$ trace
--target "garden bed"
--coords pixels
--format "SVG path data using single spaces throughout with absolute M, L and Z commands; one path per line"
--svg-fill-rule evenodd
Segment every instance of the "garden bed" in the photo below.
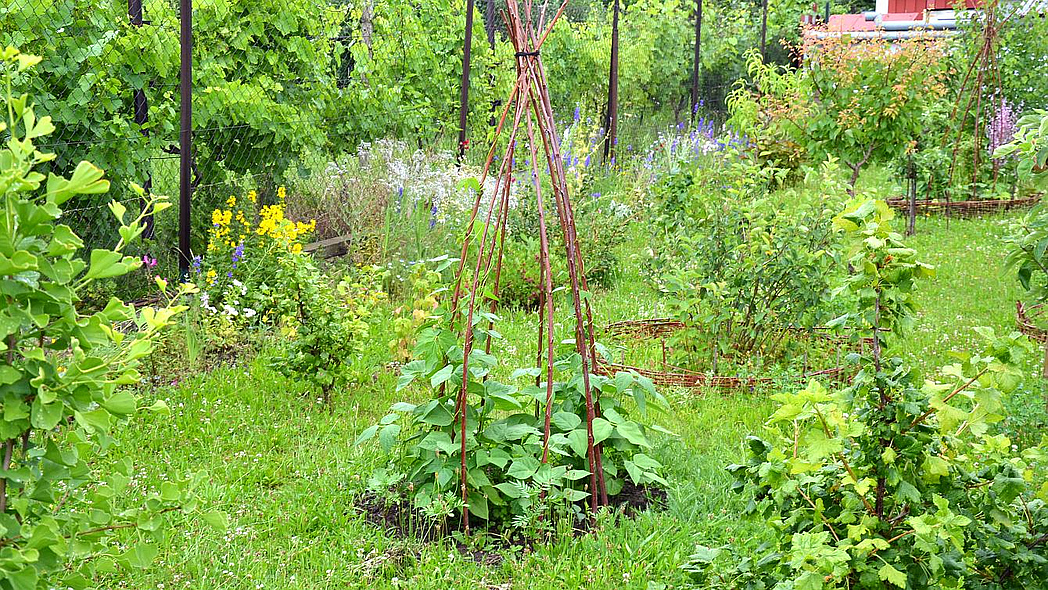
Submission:
M 1034 305 L 1029 307 L 1021 301 L 1016 301 L 1016 321 L 1019 331 L 1033 340 L 1043 344 L 1048 343 L 1048 330 L 1039 326 L 1043 323 L 1044 315 L 1047 310 L 1043 304 Z
M 594 370 L 599 374 L 611 376 L 623 371 L 631 371 L 648 378 L 657 386 L 696 388 L 710 387 L 727 390 L 752 389 L 760 385 L 770 385 L 776 380 L 771 377 L 751 376 L 727 376 L 700 372 L 672 365 L 666 361 L 666 337 L 686 327 L 682 321 L 664 318 L 655 319 L 629 320 L 613 323 L 605 328 L 605 334 L 642 340 L 662 340 L 663 354 L 663 370 L 631 366 L 612 362 L 599 358 Z M 833 342 L 843 350 L 859 352 L 872 344 L 872 338 L 864 338 L 857 343 L 848 338 L 835 335 L 825 326 L 809 329 L 788 329 L 793 333 Z M 839 365 L 811 371 L 807 367 L 797 379 L 801 380 L 822 377 L 840 381 L 847 380 L 845 366 Z
M 944 213 L 951 216 L 965 217 L 1031 207 L 1041 201 L 1043 194 L 1037 194 L 1027 197 L 1005 200 L 997 199 L 954 201 L 930 200 L 916 200 L 916 210 L 918 214 Z M 910 203 L 906 197 L 897 197 L 886 200 L 889 206 L 901 212 L 908 212 Z

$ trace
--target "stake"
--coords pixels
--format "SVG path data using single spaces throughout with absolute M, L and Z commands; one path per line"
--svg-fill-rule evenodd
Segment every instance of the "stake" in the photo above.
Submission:
M 188 273 L 191 255 L 190 232 L 190 209 L 192 193 L 192 47 L 193 40 L 192 27 L 192 0 L 180 0 L 180 41 L 181 45 L 180 62 L 180 164 L 179 181 L 180 185 L 179 206 L 179 241 L 178 248 L 180 275 L 185 277 Z
M 695 38 L 694 47 L 693 68 L 691 84 L 691 102 L 690 107 L 692 111 L 692 121 L 696 117 L 699 100 L 699 77 L 701 65 L 701 40 L 702 18 L 702 0 L 696 0 L 695 21 Z
M 468 101 L 472 35 L 474 4 L 474 0 L 467 0 L 463 55 L 463 63 L 460 90 L 459 144 L 457 160 L 460 164 L 463 160 L 466 146 L 467 136 Z
M 760 51 L 762 62 L 767 62 L 766 47 L 767 27 L 768 5 L 768 0 L 762 0 L 762 17 L 760 41 Z
M 911 236 L 915 235 L 916 203 L 916 194 L 917 178 L 915 165 L 912 153 L 909 157 L 907 169 L 909 178 L 908 189 L 909 194 L 908 213 L 908 220 L 907 235 Z
M 605 124 L 606 135 L 603 153 L 603 160 L 606 165 L 614 157 L 615 147 L 617 136 L 618 104 L 618 74 L 619 40 L 618 28 L 619 20 L 619 0 L 613 0 L 613 14 L 611 48 L 608 93 L 608 100 L 606 109 Z

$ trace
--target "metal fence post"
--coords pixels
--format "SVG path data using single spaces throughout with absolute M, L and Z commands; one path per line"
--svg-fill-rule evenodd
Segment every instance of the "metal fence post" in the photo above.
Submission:
M 140 127 L 143 136 L 148 137 L 150 132 L 143 127 L 148 124 L 148 99 L 144 89 L 134 89 L 133 96 L 134 123 Z M 144 26 L 142 0 L 128 0 L 128 12 L 131 25 L 135 27 Z M 153 216 L 149 215 L 144 220 L 143 238 L 148 239 L 152 238 L 154 234 L 154 221 Z M 147 196 L 151 194 L 152 182 L 151 171 L 147 170 L 142 186 Z
M 188 274 L 191 256 L 190 233 L 190 208 L 192 192 L 192 44 L 193 40 L 192 29 L 192 0 L 180 0 L 180 41 L 181 45 L 180 62 L 180 122 L 179 145 L 180 162 L 179 183 L 179 232 L 178 247 L 180 275 L 184 277 Z
M 473 22 L 474 0 L 467 0 L 463 55 L 463 64 L 460 91 L 460 108 L 459 131 L 458 162 L 463 162 L 467 141 L 468 100 L 472 34 Z
M 608 101 L 605 122 L 605 129 L 606 133 L 603 157 L 605 164 L 614 158 L 617 137 L 618 101 L 618 93 L 619 21 L 619 0 L 613 0 L 613 14 L 610 65 L 609 72 Z
M 691 102 L 690 107 L 692 112 L 691 116 L 693 121 L 697 112 L 697 108 L 699 100 L 699 78 L 701 63 L 701 43 L 702 11 L 703 5 L 701 0 L 696 0 L 695 23 L 695 34 L 694 51 L 691 93 Z

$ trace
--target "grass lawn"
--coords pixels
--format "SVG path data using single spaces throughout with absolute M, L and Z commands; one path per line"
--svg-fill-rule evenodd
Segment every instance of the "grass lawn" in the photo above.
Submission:
M 230 515 L 230 529 L 222 535 L 200 522 L 182 522 L 172 529 L 153 569 L 102 586 L 129 588 L 277 589 L 282 588 L 590 588 L 678 588 L 688 581 L 678 568 L 699 541 L 707 546 L 760 540 L 764 524 L 741 520 L 744 498 L 731 494 L 725 465 L 743 458 L 742 441 L 748 433 L 759 433 L 773 406 L 762 393 L 735 395 L 665 391 L 673 410 L 660 421 L 680 437 L 659 436 L 655 457 L 667 466 L 668 507 L 630 519 L 605 518 L 598 533 L 576 537 L 562 530 L 552 543 L 509 554 L 499 565 L 480 565 L 447 542 L 425 545 L 395 538 L 365 523 L 353 508 L 353 495 L 364 487 L 370 472 L 387 461 L 375 443 L 354 447 L 356 434 L 383 416 L 394 401 L 423 395 L 416 391 L 394 392 L 395 376 L 384 368 L 389 319 L 373 327 L 374 340 L 363 358 L 373 376 L 367 383 L 337 396 L 335 410 L 329 414 L 304 393 L 304 386 L 281 377 L 267 367 L 265 349 L 251 360 L 202 374 L 162 374 L 163 384 L 144 395 L 165 399 L 173 411 L 169 417 L 142 416 L 118 433 L 113 457 L 132 456 L 139 470 L 134 485 L 144 491 L 174 473 L 203 470 L 210 474 L 202 499 Z M 915 330 L 902 349 L 921 367 L 932 370 L 947 360 L 950 348 L 971 348 L 976 325 L 1011 330 L 1019 289 L 1011 273 L 1003 268 L 1004 248 L 1000 241 L 1009 216 L 966 220 L 920 219 L 913 243 L 926 261 L 938 266 L 938 276 L 920 286 L 921 313 Z M 595 298 L 601 322 L 650 316 L 659 313 L 657 298 L 634 278 L 638 260 L 627 255 L 627 269 L 617 288 Z M 507 335 L 507 364 L 524 363 L 534 355 L 533 316 L 517 313 L 508 315 L 500 331 Z M 1013 404 L 1040 420 L 1040 384 L 1034 381 Z M 1031 378 L 1037 374 L 1039 358 L 1030 360 Z M 627 251 L 637 252 L 642 241 L 636 236 Z

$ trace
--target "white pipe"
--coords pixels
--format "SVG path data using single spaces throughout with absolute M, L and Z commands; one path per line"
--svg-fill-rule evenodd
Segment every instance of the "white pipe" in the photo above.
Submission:
M 955 20 L 944 20 L 940 21 L 884 21 L 877 24 L 885 31 L 908 31 L 915 30 L 934 31 L 955 30 L 957 25 Z
M 896 40 L 901 40 L 915 38 L 942 38 L 954 36 L 959 33 L 954 29 L 950 30 L 944 30 L 922 31 L 915 30 L 897 31 L 856 31 L 850 32 L 828 31 L 813 31 L 807 34 L 813 35 L 816 39 L 839 38 L 843 36 L 848 36 L 855 40 L 868 40 L 873 39 Z

